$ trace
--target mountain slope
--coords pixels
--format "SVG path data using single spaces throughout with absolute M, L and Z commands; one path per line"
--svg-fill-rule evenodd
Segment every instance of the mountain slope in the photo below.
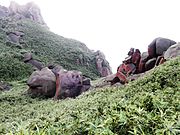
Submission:
M 42 17 L 38 6 L 33 3 L 28 3 L 22 6 L 12 1 L 9 8 L 0 6 L 0 64 L 0 80 L 12 80 L 21 79 L 28 76 L 33 70 L 29 65 L 25 65 L 22 60 L 23 56 L 26 52 L 31 52 L 33 55 L 33 57 L 43 62 L 46 67 L 49 64 L 59 64 L 63 67 L 68 70 L 78 70 L 82 71 L 84 75 L 88 76 L 89 78 L 94 79 L 100 76 L 104 75 L 103 72 L 105 68 L 105 75 L 110 74 L 111 70 L 109 64 L 100 51 L 95 52 L 89 49 L 85 44 L 80 42 L 76 40 L 65 38 L 54 33 L 49 30 Z M 100 65 L 97 65 L 97 59 L 101 61 Z
M 148 135 L 157 134 L 180 134 L 180 85 L 180 57 L 178 57 L 165 63 L 165 64 L 157 67 L 151 71 L 145 76 L 122 87 L 113 87 L 93 90 L 85 93 L 75 99 L 69 99 L 58 101 L 39 99 L 38 98 L 34 99 L 23 93 L 28 88 L 22 82 L 14 83 L 15 86 L 11 92 L 5 92 L 0 94 L 0 118 L 0 134 L 10 133 L 27 134 L 72 134 L 101 134 L 105 135 L 110 134 L 114 135 L 121 134 L 144 134 Z
M 7 18 L 3 19 L 0 19 L 0 28 L 1 26 L 0 35 L 0 60 L 4 62 L 0 64 L 1 69 L 0 70 L 0 79 L 17 79 L 26 76 L 31 72 L 30 67 L 22 63 L 23 54 L 26 52 L 30 52 L 33 53 L 34 57 L 40 60 L 45 64 L 52 63 L 56 63 L 62 65 L 65 69 L 72 70 L 79 70 L 91 78 L 97 78 L 100 74 L 96 67 L 96 57 L 95 53 L 90 50 L 82 43 L 78 41 L 72 39 L 68 39 L 50 32 L 48 29 L 32 21 L 28 20 L 14 20 L 11 18 Z M 23 32 L 24 36 L 20 39 L 20 43 L 13 43 L 7 40 L 7 33 L 12 32 Z M 79 65 L 76 61 L 80 59 L 83 62 Z

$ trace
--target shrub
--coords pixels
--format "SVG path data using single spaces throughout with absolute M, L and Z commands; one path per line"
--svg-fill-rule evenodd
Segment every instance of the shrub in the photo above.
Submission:
M 37 135 L 38 134 L 67 134 L 71 135 L 94 134 L 106 135 L 113 134 L 115 135 L 120 134 L 124 135 L 129 134 L 142 134 L 147 135 L 158 134 L 169 134 L 171 135 L 180 134 L 180 88 L 180 57 L 168 62 L 150 71 L 146 76 L 128 84 L 122 87 L 112 87 L 93 90 L 85 93 L 74 99 L 67 99 L 59 101 L 54 101 L 51 99 L 46 100 L 38 98 L 34 99 L 25 94 L 21 94 L 28 88 L 21 82 L 17 82 L 13 83 L 14 87 L 11 92 L 0 94 L 0 133 L 3 134 L 9 133 L 22 135 L 27 134 Z

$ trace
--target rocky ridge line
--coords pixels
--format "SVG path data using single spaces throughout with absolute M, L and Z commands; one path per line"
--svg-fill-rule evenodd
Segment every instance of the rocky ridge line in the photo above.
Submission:
M 25 5 L 20 5 L 14 1 L 11 2 L 9 7 L 1 6 L 0 4 L 0 18 L 7 17 L 12 17 L 17 20 L 28 19 L 29 19 L 38 23 L 42 25 L 45 25 L 46 27 L 46 24 L 41 14 L 40 8 L 34 3 L 32 2 L 30 2 Z

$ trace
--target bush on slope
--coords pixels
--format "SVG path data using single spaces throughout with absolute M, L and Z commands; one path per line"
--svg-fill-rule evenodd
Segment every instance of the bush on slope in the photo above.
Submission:
M 27 88 L 21 83 L 15 83 L 16 86 L 13 91 L 5 93 L 1 93 L 0 98 L 0 115 L 1 119 L 0 126 L 0 133 L 4 134 L 8 132 L 21 135 L 24 134 L 67 134 L 71 135 L 94 134 L 101 135 L 114 134 L 143 134 L 147 135 L 158 134 L 180 134 L 180 57 L 170 61 L 165 64 L 155 68 L 144 77 L 130 83 L 124 87 L 99 89 L 85 93 L 75 99 L 68 99 L 60 101 L 54 101 L 51 99 L 47 100 L 31 98 L 24 94 L 20 94 Z

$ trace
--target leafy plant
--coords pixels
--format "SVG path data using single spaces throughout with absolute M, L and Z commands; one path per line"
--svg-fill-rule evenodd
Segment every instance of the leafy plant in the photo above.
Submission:
M 112 87 L 92 90 L 81 95 L 75 99 L 68 99 L 57 101 L 51 99 L 33 98 L 29 97 L 26 93 L 27 87 L 24 83 L 25 80 L 17 82 L 12 82 L 13 86 L 13 90 L 8 92 L 0 92 L 0 134 L 5 134 L 7 133 L 20 135 L 29 134 L 35 135 L 52 134 L 65 134 L 70 135 L 95 134 L 102 135 L 133 134 L 137 135 L 140 134 L 149 135 L 158 134 L 156 135 L 167 134 L 173 135 L 180 134 L 180 57 L 179 57 L 151 70 L 146 76 L 130 83 L 122 87 Z

